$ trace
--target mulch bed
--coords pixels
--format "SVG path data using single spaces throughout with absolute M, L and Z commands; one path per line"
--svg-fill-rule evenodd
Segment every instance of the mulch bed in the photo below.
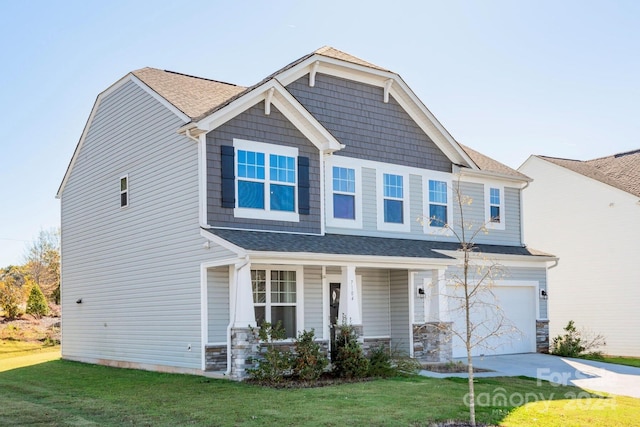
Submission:
M 439 373 L 468 373 L 468 365 L 464 364 L 460 362 L 456 363 L 450 362 L 448 363 L 427 363 L 422 365 L 423 369 L 429 371 Z M 493 372 L 490 370 L 474 367 L 473 370 L 474 373 L 489 372 Z

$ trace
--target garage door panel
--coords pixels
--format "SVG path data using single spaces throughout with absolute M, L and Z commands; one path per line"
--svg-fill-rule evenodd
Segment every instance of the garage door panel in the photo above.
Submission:
M 483 294 L 482 302 L 473 306 L 470 316 L 475 328 L 474 335 L 478 337 L 488 337 L 473 348 L 472 352 L 474 356 L 484 355 L 507 354 L 535 352 L 535 323 L 536 319 L 535 306 L 535 286 L 496 286 L 491 289 L 492 294 L 487 292 Z M 465 332 L 465 319 L 464 310 L 459 308 L 460 300 L 456 298 L 449 298 L 450 314 L 454 329 L 463 336 Z M 463 339 L 454 334 L 453 341 L 453 357 L 466 357 L 466 351 Z M 461 296 L 457 288 L 450 286 L 449 290 L 451 295 Z

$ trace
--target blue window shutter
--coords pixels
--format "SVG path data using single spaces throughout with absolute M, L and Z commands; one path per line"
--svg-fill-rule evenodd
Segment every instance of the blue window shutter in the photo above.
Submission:
M 221 188 L 222 198 L 221 205 L 225 208 L 235 208 L 235 177 L 234 173 L 235 159 L 235 151 L 233 146 L 221 146 Z
M 298 201 L 299 209 L 298 207 L 299 214 L 308 215 L 310 214 L 310 201 L 309 190 L 310 186 L 309 181 L 309 168 L 310 162 L 308 157 L 298 156 Z

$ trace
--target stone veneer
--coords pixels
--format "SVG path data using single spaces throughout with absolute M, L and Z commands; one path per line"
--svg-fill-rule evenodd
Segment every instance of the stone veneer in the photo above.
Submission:
M 549 347 L 550 343 L 549 338 L 549 320 L 536 320 L 536 353 L 549 353 Z
M 452 359 L 452 334 L 451 332 L 452 322 L 431 322 L 423 324 L 413 324 L 413 344 L 414 358 L 421 362 L 444 362 Z
M 226 343 L 221 345 L 207 345 L 205 348 L 205 371 L 226 371 L 227 363 L 227 347 Z
M 382 346 L 388 350 L 391 348 L 390 338 L 364 338 L 364 342 L 362 344 L 362 349 L 364 354 L 368 356 L 370 355 L 370 350 L 378 348 Z
M 232 379 L 243 380 L 247 375 L 246 370 L 253 367 L 253 358 L 258 352 L 258 347 L 259 347 L 257 339 L 250 328 L 232 328 L 231 333 L 231 365 L 230 376 Z

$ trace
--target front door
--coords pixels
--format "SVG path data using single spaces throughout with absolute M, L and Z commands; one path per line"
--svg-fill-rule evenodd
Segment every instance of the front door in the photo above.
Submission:
M 330 337 L 331 341 L 330 346 L 331 360 L 334 361 L 334 357 L 336 346 L 336 328 L 338 324 L 339 311 L 340 291 L 340 283 L 331 282 L 329 288 L 330 312 Z

